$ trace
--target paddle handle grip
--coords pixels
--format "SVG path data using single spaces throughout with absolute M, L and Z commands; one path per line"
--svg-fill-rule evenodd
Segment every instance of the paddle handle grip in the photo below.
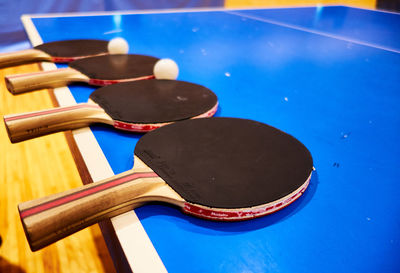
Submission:
M 4 53 L 0 54 L 0 68 L 2 68 L 12 66 L 39 61 L 52 61 L 51 56 L 50 56 L 42 51 L 34 49 L 25 49 L 27 50 L 23 50 L 9 53 Z
M 55 88 L 65 86 L 70 83 L 77 81 L 86 82 L 90 79 L 84 75 L 76 70 L 71 68 L 63 68 L 61 69 L 31 73 L 21 74 L 6 76 L 5 78 L 7 89 L 13 94 L 17 94 L 35 90 L 43 89 L 48 88 Z
M 147 200 L 140 198 L 145 195 L 151 190 L 165 184 L 156 174 L 149 169 L 147 172 L 139 173 L 134 173 L 132 170 L 102 181 L 86 185 L 75 189 L 19 204 L 18 208 L 25 233 L 32 251 L 38 250 L 71 234 L 107 218 L 115 216 L 131 210 Z
M 4 122 L 11 142 L 14 143 L 57 132 L 67 130 L 71 130 L 84 127 L 96 122 L 100 122 L 113 124 L 111 118 L 105 114 L 104 110 L 95 104 L 84 103 L 76 105 L 56 108 L 13 115 L 4 116 Z

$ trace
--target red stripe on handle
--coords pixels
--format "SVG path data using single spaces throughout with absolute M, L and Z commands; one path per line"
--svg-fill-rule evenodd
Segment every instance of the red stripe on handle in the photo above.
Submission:
M 64 71 L 69 69 L 71 68 L 59 68 L 61 69 L 57 69 L 42 71 L 37 72 L 25 73 L 12 75 L 6 76 L 11 79 L 14 78 L 19 78 L 23 77 L 26 78 L 28 76 L 44 75 L 49 74 L 54 74 L 52 73 L 57 72 Z
M 49 210 L 56 207 L 67 203 L 102 191 L 125 183 L 140 178 L 159 177 L 153 172 L 149 173 L 139 173 L 131 174 L 109 182 L 95 186 L 91 188 L 80 191 L 67 196 L 62 197 L 37 206 L 26 210 L 20 213 L 20 217 L 23 218 L 36 214 L 40 213 L 46 210 Z
M 95 109 L 101 108 L 100 106 L 93 104 L 80 104 L 76 105 L 64 107 L 61 107 L 52 109 L 35 112 L 17 115 L 18 116 L 5 117 L 4 120 L 6 121 L 10 121 L 28 118 L 38 116 L 57 113 L 59 112 L 63 112 L 73 110 L 81 108 L 97 108 Z

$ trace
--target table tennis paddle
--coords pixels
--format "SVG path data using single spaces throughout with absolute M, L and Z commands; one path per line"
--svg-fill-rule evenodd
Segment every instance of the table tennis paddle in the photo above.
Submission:
M 56 132 L 81 128 L 94 123 L 103 123 L 112 125 L 116 128 L 129 131 L 140 132 L 146 132 L 169 123 L 191 118 L 210 117 L 215 113 L 218 107 L 218 101 L 216 95 L 210 90 L 203 86 L 187 82 L 172 80 L 154 80 L 128 82 L 107 86 L 97 89 L 90 95 L 88 103 L 81 103 L 76 105 L 20 114 L 4 116 L 4 120 L 10 139 L 13 143 Z
M 67 63 L 82 58 L 104 54 L 108 54 L 108 41 L 91 39 L 83 39 L 79 40 L 71 40 L 57 41 L 46 43 L 33 47 L 35 48 L 8 53 L 4 53 L 0 54 L 0 68 L 34 62 L 42 61 L 46 61 L 58 63 Z
M 130 210 L 151 201 L 165 202 L 178 206 L 186 213 L 203 218 L 221 221 L 245 220 L 272 213 L 288 205 L 301 196 L 308 186 L 313 168 L 312 156 L 305 146 L 293 137 L 277 129 L 255 121 L 232 118 L 208 118 L 182 121 L 165 126 L 144 135 L 138 142 L 135 148 L 133 169 L 105 180 L 61 193 L 20 204 L 19 210 L 24 229 L 32 250 L 37 250 L 64 237 L 101 220 Z
M 153 73 L 154 66 L 159 59 L 151 56 L 128 54 L 113 54 L 111 55 L 103 55 L 80 59 L 69 63 L 69 67 L 54 70 L 23 74 L 11 75 L 5 77 L 7 89 L 12 93 L 16 94 L 39 89 L 60 87 L 75 82 L 83 82 L 91 85 L 102 86 L 120 82 L 154 78 Z

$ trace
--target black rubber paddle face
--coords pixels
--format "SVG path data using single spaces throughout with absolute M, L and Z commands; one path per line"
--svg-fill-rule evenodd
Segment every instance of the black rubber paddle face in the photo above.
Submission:
M 135 154 L 173 188 L 180 195 L 188 202 L 209 207 L 220 208 L 246 208 L 266 204 L 277 200 L 295 191 L 307 181 L 313 169 L 313 161 L 310 153 L 304 145 L 291 136 L 277 129 L 261 123 L 249 120 L 230 118 L 210 118 L 183 121 L 162 127 L 143 136 L 136 145 Z
M 210 90 L 203 86 L 187 82 L 172 80 L 154 80 L 136 81 L 116 84 L 103 87 L 96 90 L 89 97 L 104 109 L 107 114 L 114 120 L 131 123 L 142 123 L 146 124 L 172 122 L 192 118 L 205 113 L 209 111 L 216 106 L 218 101 L 216 95 Z
M 136 78 L 139 77 L 153 75 L 153 69 L 155 64 L 159 59 L 151 56 L 127 54 L 114 54 L 110 55 L 105 55 L 81 59 L 74 61 L 69 64 L 70 67 L 75 69 L 92 79 L 111 80 L 116 80 Z
M 100 40 L 90 40 L 84 39 L 86 40 L 72 40 L 58 41 L 46 43 L 34 47 L 34 48 L 42 51 L 54 57 L 72 57 L 89 56 L 101 54 L 108 53 L 107 45 L 108 47 L 108 41 Z

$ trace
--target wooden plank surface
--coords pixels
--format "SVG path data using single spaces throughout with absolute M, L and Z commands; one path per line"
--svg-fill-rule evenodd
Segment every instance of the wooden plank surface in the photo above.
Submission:
M 0 249 L 0 272 L 115 272 L 114 267 L 98 225 L 88 228 L 37 252 L 31 252 L 22 229 L 17 208 L 18 203 L 83 185 L 63 132 L 16 144 L 10 144 L 3 121 L 1 121 L 0 130 L 0 149 L 1 153 L 0 162 L 0 235 L 4 241 Z M 39 71 L 39 65 L 33 64 L 0 70 L 0 112 L 1 116 L 8 114 L 54 107 L 48 91 L 40 91 L 14 96 L 7 91 L 3 80 L 4 75 L 34 71 Z

